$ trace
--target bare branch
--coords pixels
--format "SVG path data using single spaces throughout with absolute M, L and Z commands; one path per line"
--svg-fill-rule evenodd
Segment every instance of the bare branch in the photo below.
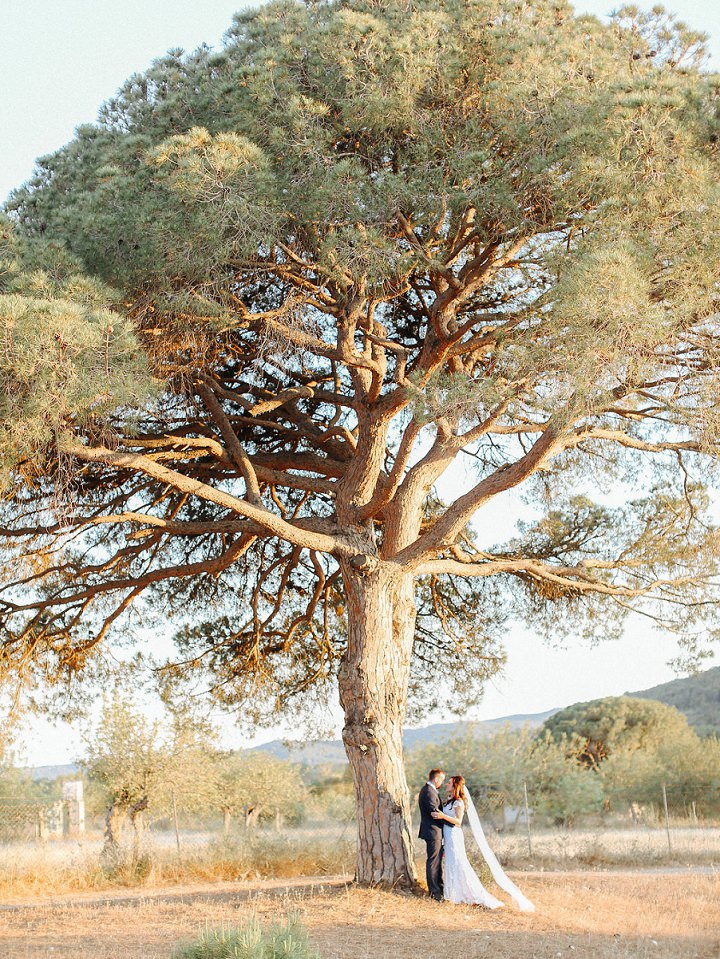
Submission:
M 341 555 L 345 547 L 339 538 L 307 531 L 287 522 L 263 507 L 245 501 L 156 463 L 143 455 L 111 450 L 104 447 L 88 447 L 75 442 L 68 444 L 68 452 L 84 462 L 97 462 L 141 472 L 176 489 L 221 506 L 256 523 L 266 531 L 297 545 Z

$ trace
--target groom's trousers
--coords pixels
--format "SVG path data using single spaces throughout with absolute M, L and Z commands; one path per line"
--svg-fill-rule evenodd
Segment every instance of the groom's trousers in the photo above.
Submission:
M 427 849 L 426 875 L 428 890 L 431 896 L 435 899 L 443 899 L 442 858 L 442 832 L 439 830 L 433 830 L 431 837 L 425 840 Z

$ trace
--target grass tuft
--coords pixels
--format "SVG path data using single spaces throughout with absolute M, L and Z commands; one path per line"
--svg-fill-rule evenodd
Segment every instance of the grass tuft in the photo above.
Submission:
M 265 930 L 256 919 L 251 919 L 242 927 L 205 928 L 195 942 L 179 946 L 173 953 L 173 959 L 320 959 L 319 954 L 309 943 L 307 933 L 297 918 L 289 917 L 284 924 L 274 923 Z

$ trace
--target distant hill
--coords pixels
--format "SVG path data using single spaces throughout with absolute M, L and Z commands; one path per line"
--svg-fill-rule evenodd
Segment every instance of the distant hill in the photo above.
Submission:
M 316 740 L 307 742 L 282 740 L 273 740 L 267 743 L 251 747 L 251 751 L 268 753 L 279 759 L 285 760 L 289 759 L 294 762 L 304 766 L 316 767 L 325 766 L 335 766 L 343 764 L 347 761 L 342 741 L 324 740 Z
M 60 778 L 69 778 L 77 775 L 80 771 L 80 767 L 76 764 L 72 763 L 68 764 L 54 765 L 45 765 L 26 769 L 33 781 L 37 781 L 45 779 L 53 781 Z
M 645 690 L 625 693 L 629 696 L 656 700 L 675 707 L 687 716 L 689 723 L 699 735 L 720 735 L 720 665 L 691 676 L 677 679 Z
M 687 716 L 690 723 L 700 735 L 720 734 L 720 665 L 690 677 L 680 678 L 645 690 L 629 692 L 624 695 L 656 700 L 675 707 Z M 450 738 L 469 733 L 485 739 L 506 726 L 516 729 L 526 724 L 533 728 L 539 727 L 559 709 L 544 712 L 532 714 L 517 714 L 484 721 L 438 723 L 416 729 L 405 729 L 403 739 L 407 749 L 436 743 L 439 747 Z M 347 761 L 342 743 L 338 740 L 319 740 L 306 743 L 275 740 L 252 748 L 309 767 L 334 767 L 345 765 Z M 76 776 L 80 768 L 75 764 L 39 766 L 28 770 L 34 780 Z
M 452 723 L 439 723 L 416 729 L 405 729 L 403 737 L 404 746 L 409 749 L 419 746 L 434 744 L 440 745 L 453 737 L 470 733 L 481 738 L 489 737 L 502 728 L 509 726 L 514 729 L 524 726 L 538 727 L 557 710 L 551 710 L 537 714 L 518 714 L 485 721 L 460 721 Z M 346 764 L 347 760 L 342 742 L 338 740 L 321 740 L 305 743 L 275 740 L 252 748 L 255 751 L 267 752 L 280 759 L 287 759 L 305 766 L 334 766 Z
M 714 667 L 695 675 L 678 679 L 646 690 L 629 692 L 624 695 L 640 698 L 653 699 L 675 707 L 686 716 L 699 735 L 720 734 L 720 667 Z M 488 737 L 506 726 L 516 729 L 526 724 L 532 727 L 539 727 L 559 709 L 554 709 L 542 713 L 512 715 L 486 721 L 443 723 L 434 724 L 418 729 L 405 729 L 403 739 L 406 748 L 434 744 L 440 745 L 452 737 L 470 732 L 479 737 Z M 316 741 L 303 744 L 277 740 L 253 748 L 306 766 L 339 765 L 347 763 L 341 741 Z
M 456 736 L 470 733 L 480 738 L 488 738 L 500 730 L 506 727 L 517 729 L 527 725 L 533 728 L 541 726 L 545 720 L 559 710 L 553 709 L 542 713 L 532 714 L 516 714 L 483 721 L 460 721 L 452 723 L 440 723 L 416 729 L 404 729 L 403 741 L 405 748 L 411 748 L 432 744 L 440 744 Z

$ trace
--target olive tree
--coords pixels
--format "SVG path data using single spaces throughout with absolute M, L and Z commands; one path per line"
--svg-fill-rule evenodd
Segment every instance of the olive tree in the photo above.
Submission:
M 135 701 L 127 696 L 116 693 L 105 700 L 97 721 L 88 724 L 84 736 L 86 754 L 80 762 L 105 811 L 105 855 L 114 860 L 118 852 L 124 826 L 128 818 L 133 828 L 133 847 L 136 858 L 140 853 L 148 815 L 157 818 L 178 809 L 196 812 L 207 809 L 214 797 L 215 781 L 210 741 L 204 731 L 190 723 L 187 715 L 178 714 L 160 719 L 150 719 Z
M 242 815 L 245 828 L 255 828 L 262 818 L 271 817 L 278 825 L 285 816 L 291 816 L 299 812 L 306 791 L 298 768 L 291 763 L 263 751 L 244 751 L 233 753 L 221 753 L 217 755 L 215 779 L 216 801 L 223 814 L 225 836 L 229 834 L 232 815 Z

